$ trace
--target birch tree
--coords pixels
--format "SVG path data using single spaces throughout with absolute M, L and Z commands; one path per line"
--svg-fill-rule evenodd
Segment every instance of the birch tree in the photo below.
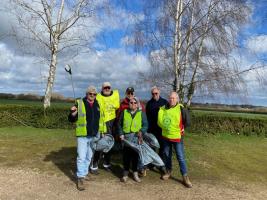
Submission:
M 151 0 L 145 4 L 144 8 L 145 19 L 136 26 L 135 32 L 140 33 L 135 35 L 134 41 L 138 41 L 136 45 L 143 47 L 143 51 L 148 53 L 151 63 L 151 70 L 147 73 L 141 74 L 144 81 L 174 90 L 179 94 L 180 100 L 189 107 L 196 92 L 209 95 L 220 92 L 228 93 L 231 92 L 236 93 L 244 88 L 245 82 L 242 75 L 246 72 L 259 69 L 263 65 L 254 65 L 244 69 L 240 68 L 232 55 L 234 51 L 239 49 L 238 34 L 242 27 L 249 22 L 251 11 L 249 4 L 245 1 L 239 0 L 231 1 L 233 0 Z
M 87 30 L 97 29 L 97 27 L 92 27 L 91 22 L 97 20 L 97 11 L 102 6 L 105 1 L 87 0 L 10 0 L 11 3 L 10 10 L 16 17 L 19 23 L 19 30 L 13 30 L 16 31 L 24 31 L 25 35 L 21 38 L 19 38 L 19 41 L 29 53 L 33 53 L 42 50 L 45 52 L 42 56 L 48 60 L 49 70 L 47 82 L 44 98 L 44 107 L 45 109 L 50 106 L 51 97 L 54 84 L 59 54 L 71 49 L 72 50 L 71 54 L 76 54 L 80 47 L 87 45 L 90 38 L 94 36 L 94 32 L 88 33 Z

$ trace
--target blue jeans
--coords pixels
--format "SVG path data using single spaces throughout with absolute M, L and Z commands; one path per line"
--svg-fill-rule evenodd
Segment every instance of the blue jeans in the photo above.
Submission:
M 162 139 L 162 144 L 163 148 L 162 151 L 163 161 L 165 165 L 166 169 L 166 170 L 171 171 L 172 169 L 172 146 L 174 147 L 176 155 L 176 157 L 179 163 L 180 169 L 180 171 L 183 176 L 187 174 L 187 171 L 185 159 L 184 148 L 183 140 L 182 138 L 180 142 L 173 142 Z
M 77 160 L 77 172 L 76 174 L 78 178 L 82 178 L 86 176 L 88 174 L 88 170 L 91 160 L 93 154 L 93 150 L 91 149 L 90 142 L 92 141 L 92 137 L 88 136 L 86 137 L 77 137 L 77 155 L 78 153 Z

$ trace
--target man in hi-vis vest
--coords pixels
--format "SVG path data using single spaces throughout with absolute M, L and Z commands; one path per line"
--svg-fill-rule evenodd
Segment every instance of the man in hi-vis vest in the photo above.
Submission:
M 166 167 L 167 173 L 162 176 L 162 180 L 166 180 L 170 177 L 172 168 L 172 147 L 174 147 L 177 159 L 179 163 L 181 173 L 183 177 L 183 182 L 186 187 L 192 187 L 192 184 L 189 179 L 187 174 L 187 170 L 184 152 L 184 148 L 183 137 L 184 127 L 182 119 L 181 107 L 182 105 L 178 103 L 179 99 L 177 92 L 171 92 L 169 96 L 169 100 L 167 105 L 160 107 L 158 114 L 158 124 L 162 129 L 162 154 L 164 163 Z
M 91 160 L 93 153 L 92 149 L 90 145 L 91 141 L 92 141 L 93 137 L 97 136 L 99 127 L 100 112 L 100 108 L 98 103 L 96 99 L 97 92 L 95 86 L 89 86 L 86 92 L 86 96 L 82 99 L 82 98 L 76 100 L 75 106 L 71 107 L 71 112 L 68 117 L 70 122 L 76 122 L 77 149 L 77 173 L 76 171 L 77 179 L 77 188 L 80 190 L 85 190 L 85 185 L 86 187 L 85 181 L 88 181 L 88 171 Z
M 119 107 L 120 105 L 120 99 L 118 90 L 112 90 L 111 85 L 109 82 L 104 82 L 102 86 L 102 88 L 101 93 L 98 93 L 96 99 L 98 100 L 100 107 L 100 116 L 99 131 L 102 137 L 105 134 L 110 134 L 114 136 L 113 132 L 114 130 L 114 123 L 116 116 L 116 111 Z M 105 170 L 111 172 L 111 166 L 110 162 L 111 158 L 111 151 L 104 153 L 96 151 L 93 158 L 93 162 L 91 168 L 91 173 L 98 175 L 98 164 L 102 154 L 103 154 L 104 158 L 103 166 Z

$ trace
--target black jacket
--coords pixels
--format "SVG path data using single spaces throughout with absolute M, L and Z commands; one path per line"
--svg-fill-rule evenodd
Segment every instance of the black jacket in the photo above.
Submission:
M 157 125 L 157 121 L 159 108 L 165 105 L 167 105 L 168 101 L 165 99 L 161 97 L 160 97 L 158 101 L 157 101 L 152 98 L 147 102 L 146 107 L 146 112 L 148 123 L 148 131 L 149 133 L 153 133 L 156 137 L 161 136 L 162 131 L 160 127 Z
M 87 130 L 87 136 L 96 136 L 98 132 L 99 128 L 99 126 L 100 110 L 98 102 L 95 98 L 94 104 L 93 102 L 92 108 L 86 98 L 83 98 L 83 102 L 85 106 L 86 112 Z M 69 121 L 72 122 L 76 122 L 78 119 L 78 113 L 76 116 L 72 116 L 71 113 L 70 113 L 68 117 Z M 78 108 L 78 107 L 77 103 L 75 106 Z

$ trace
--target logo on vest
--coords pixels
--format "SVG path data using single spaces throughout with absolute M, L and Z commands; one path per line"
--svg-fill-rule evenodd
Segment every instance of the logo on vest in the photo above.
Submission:
M 111 112 L 114 111 L 114 106 L 111 104 L 107 104 L 106 106 L 106 110 L 107 112 Z
M 168 128 L 171 123 L 171 118 L 167 117 L 166 116 L 163 120 L 163 126 L 166 128 Z

